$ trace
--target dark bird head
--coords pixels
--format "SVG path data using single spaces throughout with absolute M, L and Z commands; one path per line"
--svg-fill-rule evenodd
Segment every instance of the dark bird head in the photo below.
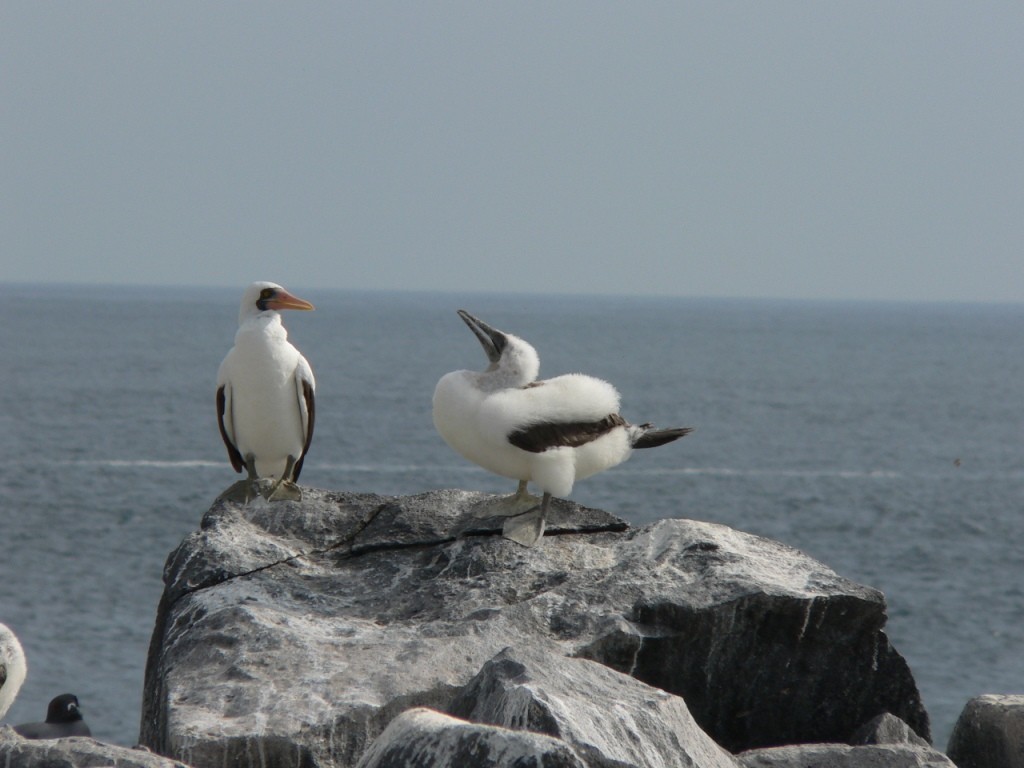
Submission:
M 458 314 L 478 339 L 492 365 L 497 364 L 508 343 L 508 337 L 503 332 L 488 325 L 465 310 L 459 309 Z
M 69 723 L 84 719 L 80 710 L 79 701 L 75 695 L 69 693 L 65 693 L 53 698 L 49 703 L 47 711 L 46 723 L 50 724 Z
M 514 335 L 505 333 L 491 326 L 462 309 L 457 311 L 460 317 L 473 332 L 483 348 L 490 364 L 485 375 L 492 380 L 492 384 L 508 387 L 524 386 L 534 381 L 539 373 L 539 358 L 535 350 L 528 342 Z

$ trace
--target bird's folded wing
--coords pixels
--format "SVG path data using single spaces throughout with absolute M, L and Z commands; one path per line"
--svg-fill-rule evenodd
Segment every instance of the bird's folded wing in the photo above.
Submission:
M 616 428 L 626 426 L 625 420 L 619 414 L 611 414 L 600 420 L 585 422 L 545 422 L 528 425 L 509 434 L 508 441 L 513 445 L 527 451 L 537 453 L 554 448 L 563 447 L 577 447 L 589 443 Z
M 244 461 L 237 447 L 233 420 L 232 397 L 230 384 L 223 384 L 217 388 L 216 398 L 219 430 L 226 447 L 232 465 L 236 472 L 241 472 L 245 466 Z
M 302 452 L 295 465 L 292 480 L 297 481 L 302 468 L 303 462 L 312 441 L 315 423 L 315 383 L 311 369 L 304 358 L 300 358 L 295 377 L 297 390 L 297 396 L 304 441 Z

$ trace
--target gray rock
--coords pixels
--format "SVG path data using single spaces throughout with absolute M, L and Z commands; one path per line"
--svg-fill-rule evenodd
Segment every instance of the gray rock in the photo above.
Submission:
M 596 640 L 578 652 L 683 697 L 700 726 L 731 752 L 763 746 L 801 743 L 846 741 L 861 723 L 889 710 L 930 741 L 930 724 L 906 661 L 893 649 L 883 629 L 886 620 L 884 597 L 877 591 L 849 582 L 791 547 L 721 527 L 687 521 L 663 521 L 639 534 L 650 542 L 651 560 L 671 560 L 676 578 L 667 580 L 652 562 L 630 560 L 622 566 L 660 581 L 639 595 L 623 621 L 616 620 Z
M 424 708 L 410 709 L 395 718 L 367 750 L 358 764 L 358 768 L 497 768 L 585 768 L 584 764 L 564 742 L 539 734 L 470 723 Z
M 542 733 L 568 742 L 590 767 L 601 768 L 640 766 L 651 768 L 736 768 L 733 759 L 696 725 L 683 700 L 594 662 L 511 648 L 492 658 L 450 705 L 448 712 L 465 720 Z
M 947 750 L 949 757 L 961 768 L 1024 768 L 1024 695 L 994 695 L 990 694 L 974 698 L 967 703 L 952 731 Z
M 548 534 L 538 546 L 528 550 L 500 537 L 502 519 L 479 516 L 490 496 L 454 490 L 396 498 L 306 490 L 302 502 L 255 502 L 247 507 L 218 504 L 170 557 L 147 666 L 141 740 L 156 751 L 196 764 L 268 763 L 351 766 L 398 713 L 416 706 L 443 710 L 489 659 L 506 647 L 589 658 L 684 698 L 699 725 L 724 747 L 734 750 L 768 744 L 847 739 L 858 725 L 885 711 L 894 712 L 927 738 L 929 725 L 910 672 L 883 633 L 885 606 L 882 594 L 847 580 L 790 547 L 708 523 L 669 519 L 638 531 L 606 513 L 566 502 L 553 503 Z
M 745 752 L 736 757 L 741 768 L 957 768 L 950 760 L 939 752 L 927 746 L 889 744 L 868 746 L 852 746 L 844 744 L 815 744 L 762 749 Z
M 929 743 L 916 734 L 906 723 L 899 718 L 889 713 L 885 713 L 875 718 L 856 731 L 849 741 L 851 745 L 907 744 L 924 747 L 930 747 Z
M 132 749 L 104 743 L 85 737 L 76 737 L 41 740 L 31 740 L 21 737 L 9 726 L 0 727 L 0 765 L 16 768 L 95 768 L 110 766 L 121 768 L 188 768 L 184 764 L 152 753 L 143 749 Z

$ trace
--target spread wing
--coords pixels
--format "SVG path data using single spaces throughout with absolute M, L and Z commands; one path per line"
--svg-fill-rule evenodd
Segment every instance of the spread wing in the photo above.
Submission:
M 216 398 L 219 430 L 226 447 L 230 461 L 236 472 L 241 472 L 245 466 L 244 460 L 234 442 L 234 430 L 231 403 L 231 393 L 229 384 L 223 384 L 217 388 Z

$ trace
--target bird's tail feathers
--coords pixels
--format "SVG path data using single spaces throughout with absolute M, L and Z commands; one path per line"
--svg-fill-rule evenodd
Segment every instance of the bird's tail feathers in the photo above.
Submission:
M 632 446 L 637 449 L 657 447 L 674 441 L 692 432 L 693 428 L 688 427 L 682 428 L 654 429 L 653 425 L 648 423 L 638 426 L 639 432 L 632 440 Z

